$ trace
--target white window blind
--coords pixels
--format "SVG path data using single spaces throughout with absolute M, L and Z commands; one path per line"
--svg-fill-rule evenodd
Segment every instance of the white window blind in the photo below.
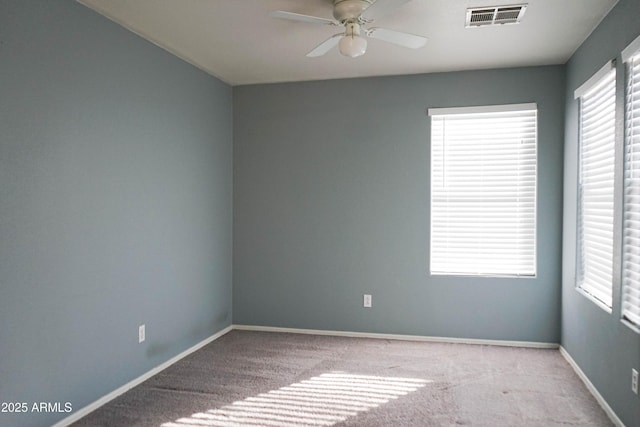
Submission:
M 626 107 L 626 126 L 624 176 L 623 251 L 622 280 L 622 317 L 635 325 L 640 327 L 640 51 L 636 51 L 635 56 L 631 57 L 627 63 L 628 73 Z
M 536 272 L 536 185 L 537 111 L 535 103 L 499 106 L 460 108 L 430 109 L 431 123 L 431 260 L 430 266 L 432 274 L 499 275 L 534 276 Z
M 578 214 L 578 243 L 577 286 L 586 293 L 610 309 L 612 305 L 612 281 L 614 198 L 615 108 L 615 69 L 612 63 L 602 69 L 591 79 L 575 92 L 580 101 L 580 128 Z

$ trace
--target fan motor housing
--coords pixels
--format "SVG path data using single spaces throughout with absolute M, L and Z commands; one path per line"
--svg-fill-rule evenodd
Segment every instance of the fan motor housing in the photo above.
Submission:
M 333 15 L 335 19 L 342 23 L 349 22 L 356 22 L 367 7 L 368 8 L 375 0 L 334 0 L 334 6 Z

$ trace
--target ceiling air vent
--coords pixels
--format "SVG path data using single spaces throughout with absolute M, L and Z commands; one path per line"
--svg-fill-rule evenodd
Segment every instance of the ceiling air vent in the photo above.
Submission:
M 467 9 L 466 18 L 466 28 L 485 26 L 498 25 L 519 23 L 521 20 L 526 10 L 527 6 L 525 3 L 521 5 L 514 5 L 476 8 L 471 8 Z

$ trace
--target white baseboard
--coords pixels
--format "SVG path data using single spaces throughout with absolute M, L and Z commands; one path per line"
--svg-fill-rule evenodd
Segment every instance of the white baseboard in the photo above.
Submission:
M 52 426 L 53 427 L 65 427 L 75 422 L 124 393 L 155 375 L 192 353 L 196 351 L 232 330 L 233 326 L 229 326 L 193 346 L 140 376 L 75 412 Z
M 559 349 L 561 354 L 570 365 L 602 408 L 614 424 L 619 427 L 625 427 L 624 423 L 619 418 L 598 391 L 567 351 L 561 345 Z
M 412 341 L 467 344 L 503 346 L 548 349 L 558 349 L 559 345 L 555 343 L 550 343 L 519 341 L 472 339 L 457 338 L 391 334 L 324 330 L 304 329 L 277 327 L 233 324 L 232 329 L 238 330 L 291 333 L 317 335 L 323 335 L 349 337 L 369 338 Z

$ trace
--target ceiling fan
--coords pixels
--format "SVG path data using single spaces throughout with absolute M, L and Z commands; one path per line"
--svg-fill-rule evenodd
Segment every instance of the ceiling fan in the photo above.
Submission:
M 415 49 L 423 47 L 427 41 L 426 37 L 378 27 L 368 28 L 364 27 L 411 0 L 333 0 L 333 19 L 300 14 L 284 11 L 276 11 L 269 13 L 272 17 L 308 23 L 338 26 L 344 26 L 344 31 L 336 34 L 324 41 L 308 53 L 306 57 L 316 57 L 324 55 L 337 45 L 341 54 L 353 58 L 363 55 L 366 51 L 367 41 L 362 34 L 370 38 L 377 39 L 404 47 Z

